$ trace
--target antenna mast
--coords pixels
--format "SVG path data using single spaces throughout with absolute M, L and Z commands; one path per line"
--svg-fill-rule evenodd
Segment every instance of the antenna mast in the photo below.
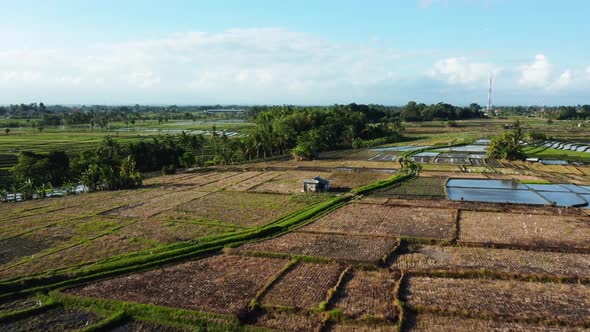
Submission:
M 491 115 L 492 110 L 491 109 L 491 104 L 492 86 L 493 81 L 492 78 L 492 74 L 490 73 L 489 83 L 489 87 L 487 103 L 486 112 L 487 110 L 488 115 Z

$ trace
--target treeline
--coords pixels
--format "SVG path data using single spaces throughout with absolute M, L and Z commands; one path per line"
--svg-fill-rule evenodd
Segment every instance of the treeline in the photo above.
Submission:
M 107 106 L 103 105 L 81 106 L 63 106 L 59 105 L 47 106 L 41 103 L 0 106 L 0 115 L 13 120 L 4 122 L 0 121 L 0 127 L 26 127 L 41 128 L 51 126 L 89 126 L 93 128 L 105 128 L 114 122 L 120 122 L 126 125 L 132 125 L 149 121 L 156 121 L 160 123 L 172 120 L 184 120 L 201 121 L 234 118 L 238 117 L 243 118 L 247 117 L 248 109 L 237 106 L 223 106 L 219 105 L 203 106 L 143 106 L 139 105 L 131 106 Z
M 405 121 L 421 121 L 444 120 L 457 120 L 464 119 L 481 118 L 485 117 L 482 111 L 481 106 L 475 103 L 470 104 L 468 107 L 460 107 L 445 103 L 440 103 L 428 105 L 422 103 L 418 104 L 413 101 L 411 101 L 401 109 L 401 118 Z
M 590 105 L 582 105 L 577 107 L 573 106 L 562 106 L 550 108 L 544 108 L 541 112 L 540 110 L 540 115 L 545 118 L 555 120 L 583 120 L 590 119 Z

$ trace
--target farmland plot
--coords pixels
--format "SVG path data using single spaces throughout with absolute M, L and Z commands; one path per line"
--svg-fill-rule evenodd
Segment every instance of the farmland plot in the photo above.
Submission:
M 466 247 L 445 247 L 422 245 L 412 245 L 407 254 L 399 256 L 392 266 L 397 269 L 415 272 L 430 271 L 444 271 L 455 272 L 469 270 L 479 270 L 484 269 L 502 273 L 525 275 L 543 275 L 588 278 L 590 263 L 590 255 L 569 253 L 537 252 L 533 251 Z
M 334 302 L 334 308 L 339 309 L 348 317 L 354 319 L 359 319 L 369 317 L 383 320 L 396 321 L 400 313 L 394 303 L 396 296 L 395 291 L 396 285 L 399 280 L 399 276 L 385 271 L 367 271 L 355 270 L 350 277 L 346 280 L 342 289 L 337 292 Z
M 145 218 L 173 208 L 181 204 L 186 203 L 209 194 L 208 192 L 201 192 L 188 190 L 186 191 L 164 192 L 159 196 L 150 199 L 146 201 L 135 204 L 111 211 L 107 214 L 129 217 L 138 217 Z
M 38 215 L 27 216 L 7 222 L 0 222 L 0 239 L 4 239 L 18 235 L 24 233 L 32 231 L 39 228 L 46 227 L 53 224 L 70 219 L 72 219 L 75 217 L 66 217 L 54 214 L 44 214 Z
M 111 279 L 68 291 L 76 295 L 151 304 L 193 310 L 197 310 L 227 314 L 237 314 L 246 309 L 249 302 L 271 277 L 284 267 L 287 261 L 282 259 L 251 257 L 228 255 L 220 255 L 173 266 Z
M 136 320 L 131 321 L 127 321 L 123 324 L 113 329 L 109 330 L 109 332 L 190 332 L 194 330 L 190 328 L 183 328 L 175 326 L 162 325 L 144 321 Z
M 258 186 L 252 188 L 251 191 L 286 194 L 300 193 L 303 189 L 303 181 L 306 179 L 310 179 L 316 176 L 320 176 L 327 179 L 329 178 L 329 173 L 298 171 L 288 171 Z
M 332 233 L 381 235 L 385 236 L 425 238 L 440 240 L 451 240 L 455 235 L 456 219 L 454 210 L 446 209 L 433 209 L 417 207 L 395 207 L 382 205 L 360 204 L 349 204 L 302 228 L 303 231 L 308 231 Z
M 174 221 L 174 220 L 167 221 L 160 219 L 152 219 L 148 220 L 142 220 L 129 225 L 121 230 L 131 238 L 143 239 L 146 241 L 162 244 L 168 244 L 180 241 L 194 240 L 208 235 L 221 234 L 231 232 L 236 230 L 236 228 L 218 225 L 211 225 L 195 223 Z
M 217 191 L 236 184 L 254 177 L 261 173 L 258 172 L 226 172 L 229 173 L 233 173 L 233 175 L 225 177 L 217 181 L 209 183 L 199 187 L 199 190 L 208 191 Z
M 66 309 L 61 307 L 57 307 L 37 314 L 31 317 L 24 317 L 18 320 L 10 321 L 0 322 L 0 330 L 7 331 L 74 331 L 99 322 L 103 318 L 93 313 L 70 309 Z
M 226 190 L 235 191 L 246 191 L 250 189 L 274 178 L 280 175 L 280 172 L 275 172 L 271 171 L 269 172 L 263 172 L 251 178 L 245 180 L 236 184 L 230 186 L 226 188 Z
M 80 200 L 78 204 L 72 206 L 60 208 L 51 213 L 66 216 L 79 216 L 103 213 L 107 213 L 112 210 L 133 204 L 142 202 L 151 198 L 161 195 L 161 191 L 150 189 L 140 189 L 138 190 L 128 190 L 117 192 L 109 192 L 108 195 L 102 195 L 104 192 L 96 193 L 90 193 L 82 194 L 77 196 Z
M 336 324 L 328 327 L 328 331 L 333 332 L 393 332 L 398 331 L 397 326 L 393 325 L 369 324 Z
M 130 221 L 128 220 L 120 220 L 111 218 L 99 217 L 88 218 L 59 222 L 37 230 L 33 232 L 9 239 L 0 240 L 0 264 L 4 264 L 11 263 L 22 257 L 27 260 L 44 253 L 64 248 L 101 235 L 113 228 L 121 226 Z
M 463 332 L 484 331 L 495 332 L 518 331 L 556 332 L 588 332 L 590 329 L 587 329 L 579 327 L 553 326 L 528 323 L 514 322 L 506 322 L 495 320 L 489 320 L 469 318 L 465 318 L 453 316 L 442 316 L 424 313 L 409 317 L 409 326 L 408 331 L 417 332 L 429 332 L 450 331 Z
M 516 214 L 481 212 L 461 212 L 459 241 L 469 243 L 497 244 L 508 245 L 553 248 L 562 250 L 569 249 L 590 249 L 590 223 L 589 219 L 557 216 L 541 216 L 530 214 Z
M 562 323 L 571 324 L 590 324 L 590 287 L 586 285 L 522 282 L 498 280 L 464 279 L 431 278 L 427 277 L 410 277 L 403 292 L 403 298 L 410 306 L 451 313 L 464 312 L 474 316 L 480 316 L 493 317 L 497 320 L 508 319 L 513 320 L 548 319 Z
M 276 238 L 255 243 L 250 243 L 237 248 L 237 252 L 269 252 L 318 257 L 323 258 L 348 261 L 372 263 L 378 262 L 388 255 L 399 243 L 397 239 L 385 237 L 356 236 L 332 234 L 322 234 L 299 232 L 292 232 Z
M 256 320 L 248 323 L 259 327 L 276 330 L 292 332 L 309 331 L 317 331 L 321 325 L 321 317 L 312 313 L 302 313 L 304 314 L 270 309 L 265 311 L 254 319 Z
M 156 247 L 160 243 L 143 238 L 126 235 L 121 229 L 108 235 L 100 237 L 91 241 L 44 256 L 42 259 L 35 259 L 16 266 L 12 266 L 4 270 L 0 270 L 0 279 L 4 279 L 26 275 L 36 274 L 50 270 L 64 268 L 78 264 L 85 264 L 95 262 L 99 260 L 113 256 L 140 250 Z
M 299 263 L 284 275 L 266 292 L 261 301 L 264 306 L 271 306 L 292 307 L 302 309 L 311 309 L 317 307 L 321 301 L 325 300 L 327 292 L 330 288 L 335 286 L 344 268 L 344 266 L 335 263 L 325 264 Z
M 199 172 L 195 173 L 191 173 L 181 178 L 175 180 L 168 183 L 164 188 L 170 187 L 171 188 L 191 188 L 197 190 L 201 187 L 235 175 L 240 174 L 237 172 Z
M 263 225 L 302 208 L 308 205 L 305 200 L 301 200 L 294 196 L 265 194 L 244 192 L 232 192 L 220 191 L 180 205 L 172 211 L 167 211 L 157 216 L 158 219 L 173 220 L 183 220 L 187 221 L 204 220 L 245 227 L 250 227 Z
M 35 297 L 27 297 L 23 298 L 12 299 L 0 301 L 0 315 L 7 312 L 20 310 L 38 306 L 39 304 Z
M 419 177 L 411 180 L 403 182 L 398 185 L 396 185 L 377 191 L 372 195 L 379 196 L 393 197 L 400 196 L 406 197 L 408 196 L 445 198 L 445 187 L 447 178 L 441 177 Z
M 368 171 L 358 172 L 336 171 L 329 175 L 328 178 L 330 181 L 330 186 L 331 190 L 338 191 L 344 191 L 359 187 L 376 181 L 385 179 L 391 176 L 391 173 L 381 172 L 374 172 Z

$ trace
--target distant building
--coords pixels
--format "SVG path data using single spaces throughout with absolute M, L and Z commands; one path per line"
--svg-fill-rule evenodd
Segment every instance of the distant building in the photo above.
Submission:
M 324 179 L 319 176 L 317 176 L 311 179 L 307 179 L 303 181 L 304 186 L 303 191 L 306 192 L 325 192 L 329 190 L 329 180 Z

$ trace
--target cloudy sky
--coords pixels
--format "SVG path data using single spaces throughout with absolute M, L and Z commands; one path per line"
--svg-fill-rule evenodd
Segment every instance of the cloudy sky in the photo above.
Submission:
M 590 24 L 587 17 L 590 5 L 586 0 L 555 1 L 551 0 L 362 0 L 238 0 L 168 1 L 134 0 L 116 1 L 0 0 L 0 104 L 37 102 L 71 104 L 326 104 L 355 102 L 397 105 L 413 100 L 429 103 L 443 101 L 457 104 L 486 103 L 489 75 L 494 77 L 494 104 L 546 105 L 590 103 Z

